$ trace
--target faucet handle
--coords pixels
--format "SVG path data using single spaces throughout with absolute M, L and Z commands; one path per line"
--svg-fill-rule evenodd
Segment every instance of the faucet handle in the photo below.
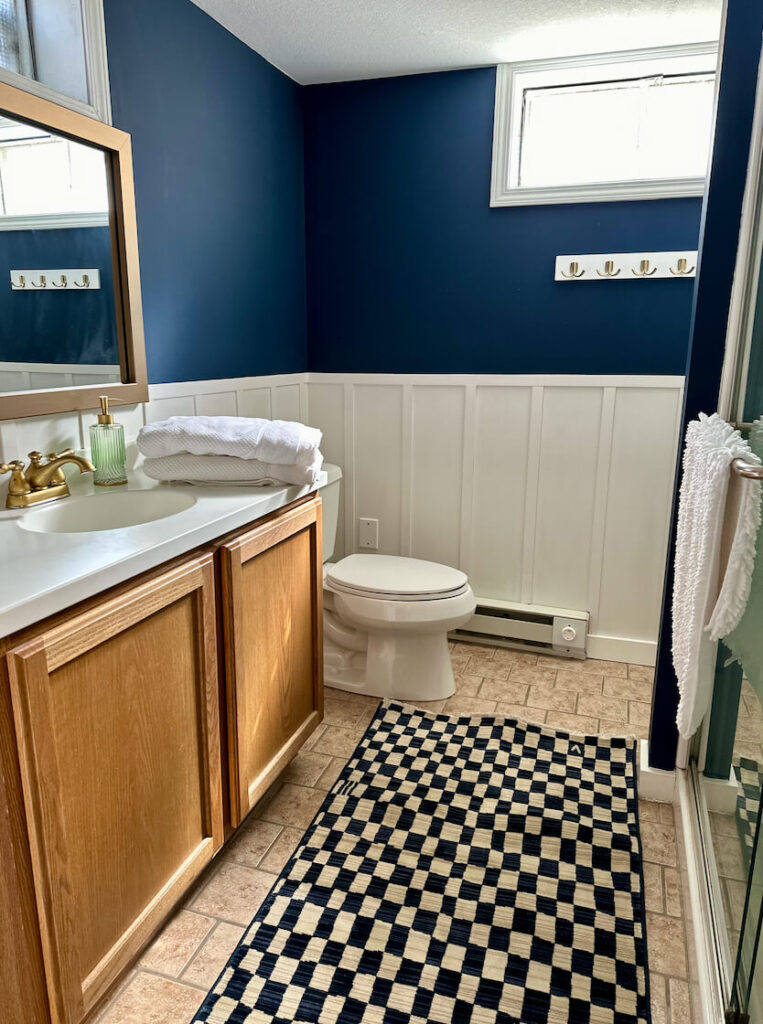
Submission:
M 8 500 L 5 507 L 11 507 L 10 502 L 12 496 L 18 496 L 27 494 L 31 489 L 24 472 L 24 462 L 21 460 L 13 460 L 9 463 L 0 463 L 0 474 L 11 473 L 11 477 L 8 487 Z
M 48 461 L 52 461 L 57 458 L 73 455 L 74 453 L 73 448 L 67 448 L 62 451 L 58 453 L 53 452 L 48 453 L 46 457 Z

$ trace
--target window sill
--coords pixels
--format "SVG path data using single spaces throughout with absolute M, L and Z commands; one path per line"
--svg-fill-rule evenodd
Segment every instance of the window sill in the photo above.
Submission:
M 602 183 L 587 185 L 561 186 L 534 188 L 521 188 L 491 189 L 490 207 L 581 203 L 593 203 L 615 201 L 637 201 L 669 198 L 700 197 L 704 194 L 705 178 L 678 178 Z
M 4 216 L 0 214 L 0 231 L 15 231 L 96 227 L 109 227 L 109 213 L 62 213 L 60 214 L 14 215 Z

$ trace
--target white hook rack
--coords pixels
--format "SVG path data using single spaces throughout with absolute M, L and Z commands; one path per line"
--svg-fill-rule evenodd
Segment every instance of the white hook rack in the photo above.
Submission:
M 554 279 L 561 282 L 582 281 L 624 281 L 692 278 L 696 276 L 697 250 L 676 251 L 561 255 L 556 257 Z
M 36 269 L 10 270 L 11 290 L 35 292 L 35 291 L 96 290 L 101 289 L 99 269 L 73 269 Z

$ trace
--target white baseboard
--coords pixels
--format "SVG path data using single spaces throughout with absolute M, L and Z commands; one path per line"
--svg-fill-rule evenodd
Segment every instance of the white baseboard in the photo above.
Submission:
M 656 664 L 657 643 L 653 641 L 645 641 L 619 637 L 605 636 L 590 634 L 587 639 L 587 653 L 590 658 L 628 663 L 652 667 Z
M 649 746 L 647 740 L 640 740 L 640 764 L 638 780 L 638 791 L 640 799 L 653 801 L 673 803 L 676 798 L 676 787 L 677 775 L 676 771 L 666 771 L 654 768 L 649 765 Z
M 701 783 L 706 805 L 708 810 L 728 815 L 733 814 L 736 808 L 739 791 L 734 773 L 732 768 L 728 779 L 712 779 L 703 775 Z

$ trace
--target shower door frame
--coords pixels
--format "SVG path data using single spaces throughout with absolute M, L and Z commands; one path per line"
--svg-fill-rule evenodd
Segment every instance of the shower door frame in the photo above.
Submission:
M 691 760 L 687 770 L 678 773 L 678 803 L 679 827 L 683 835 L 683 847 L 686 857 L 691 923 L 695 948 L 695 960 L 699 968 L 696 979 L 689 978 L 690 985 L 696 981 L 707 1024 L 724 1024 L 726 1011 L 731 1002 L 734 962 L 728 943 L 718 876 L 709 869 L 715 863 L 708 811 L 702 795 L 700 769 L 696 761 Z M 702 965 L 710 969 L 706 972 L 701 969 Z
M 711 835 L 709 814 L 702 782 L 710 719 L 709 711 L 691 742 L 678 742 L 677 766 L 687 770 L 678 772 L 678 802 L 686 856 L 696 961 L 699 968 L 697 982 L 702 1006 L 712 1024 L 722 1024 L 735 995 L 737 958 L 732 955 L 728 939 Z M 743 426 L 745 391 L 763 261 L 763 67 L 759 67 L 748 164 L 718 401 L 718 413 L 735 427 Z M 755 1005 L 756 1019 L 763 1022 L 763 1007 Z
M 743 201 L 736 261 L 730 303 L 724 357 L 718 403 L 718 413 L 735 427 L 743 426 L 745 391 L 752 341 L 757 295 L 760 282 L 763 247 L 763 62 L 759 68 L 746 183 Z

